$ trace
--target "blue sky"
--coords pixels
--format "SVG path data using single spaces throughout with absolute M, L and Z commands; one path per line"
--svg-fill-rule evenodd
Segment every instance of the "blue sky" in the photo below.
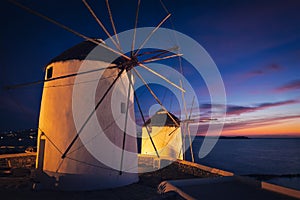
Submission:
M 224 133 L 232 135 L 245 133 L 250 136 L 255 131 L 262 135 L 296 135 L 300 133 L 300 102 L 300 13 L 300 2 L 296 0 L 281 1 L 177 1 L 166 0 L 164 3 L 172 14 L 171 21 L 166 22 L 163 27 L 173 28 L 172 23 L 175 29 L 193 38 L 205 48 L 217 65 L 224 81 L 228 104 L 228 115 Z M 44 75 L 43 68 L 51 59 L 68 48 L 82 41 L 82 39 L 21 9 L 3 0 L 0 4 L 1 28 L 1 86 L 43 79 Z M 41 85 L 27 88 L 9 91 L 1 89 L 0 112 L 0 131 L 6 130 L 37 127 L 41 90 Z M 106 38 L 105 35 L 80 1 L 49 1 L 37 2 L 30 0 L 18 0 L 23 4 L 65 24 L 78 31 L 92 37 Z M 117 1 L 111 0 L 111 6 L 117 26 L 119 32 L 133 28 L 135 15 L 136 1 Z M 138 26 L 155 26 L 166 14 L 159 1 L 142 1 Z M 105 2 L 88 1 L 107 27 L 110 27 Z M 201 82 L 198 86 L 200 104 L 210 104 L 205 84 Z

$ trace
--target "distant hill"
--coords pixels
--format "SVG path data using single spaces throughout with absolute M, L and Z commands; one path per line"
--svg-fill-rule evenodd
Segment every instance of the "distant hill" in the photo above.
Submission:
M 219 139 L 252 139 L 246 136 L 220 136 Z M 198 138 L 204 138 L 204 136 L 195 136 Z M 214 136 L 208 136 L 206 137 L 215 138 L 215 136 Z
M 251 138 L 244 136 L 220 136 L 220 139 L 251 139 Z

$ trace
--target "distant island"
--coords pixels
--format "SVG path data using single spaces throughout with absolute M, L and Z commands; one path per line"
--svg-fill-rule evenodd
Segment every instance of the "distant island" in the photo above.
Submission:
M 217 138 L 220 139 L 252 139 L 246 136 L 221 136 Z M 205 137 L 212 138 L 216 138 L 216 136 L 207 136 Z M 195 136 L 198 138 L 203 138 L 206 136 Z
M 220 136 L 220 139 L 252 139 L 246 136 Z

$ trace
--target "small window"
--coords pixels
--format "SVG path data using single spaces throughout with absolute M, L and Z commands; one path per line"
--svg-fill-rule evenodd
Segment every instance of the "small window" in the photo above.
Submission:
M 121 102 L 121 113 L 126 113 L 126 104 L 123 102 Z
M 46 79 L 48 79 L 52 78 L 53 74 L 53 67 L 49 67 L 46 72 Z

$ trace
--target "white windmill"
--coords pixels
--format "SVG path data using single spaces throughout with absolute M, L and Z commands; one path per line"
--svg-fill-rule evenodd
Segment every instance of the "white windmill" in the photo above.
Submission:
M 46 67 L 45 80 L 34 82 L 29 84 L 44 83 L 40 114 L 39 125 L 37 169 L 42 175 L 40 181 L 45 186 L 56 187 L 63 190 L 86 190 L 112 188 L 133 183 L 138 180 L 137 164 L 137 142 L 135 137 L 136 133 L 134 118 L 133 102 L 137 103 L 144 123 L 146 123 L 138 98 L 133 89 L 133 74 L 143 82 L 147 89 L 164 111 L 174 123 L 178 123 L 170 114 L 149 86 L 143 77 L 134 67 L 139 66 L 180 90 L 184 92 L 182 88 L 169 80 L 164 76 L 148 67 L 143 63 L 181 56 L 181 54 L 175 54 L 168 50 L 157 50 L 146 52 L 140 51 L 161 25 L 171 16 L 169 12 L 153 30 L 135 51 L 135 38 L 140 2 L 138 1 L 132 46 L 130 56 L 123 53 L 113 20 L 108 0 L 106 2 L 115 36 L 113 38 L 103 24 L 97 17 L 87 1 L 83 0 L 84 4 L 115 46 L 116 50 L 110 47 L 101 40 L 88 37 L 15 1 L 10 1 L 16 5 L 76 35 L 87 40 L 71 48 L 52 60 Z M 75 110 L 84 110 L 82 114 L 82 120 L 79 125 L 74 123 L 74 105 L 72 101 L 74 97 L 74 88 L 81 84 L 85 86 L 78 90 L 80 94 L 86 94 L 86 85 L 90 84 L 91 80 L 84 77 L 99 77 L 99 72 L 101 75 L 95 93 L 95 105 L 91 110 L 79 109 Z M 106 153 L 107 149 L 102 147 L 95 139 L 99 135 L 106 136 L 106 141 L 114 144 L 104 162 L 90 153 L 91 148 Z M 96 118 L 106 128 L 100 132 L 89 132 L 89 139 L 85 135 L 87 130 L 93 130 L 94 126 L 89 127 L 90 121 Z M 147 133 L 158 158 L 160 156 L 148 128 Z M 112 100 L 119 113 L 120 117 L 117 121 L 112 111 Z M 98 57 L 88 56 L 93 51 Z M 80 103 L 84 104 L 85 96 L 83 95 Z M 28 84 L 21 84 L 12 87 L 20 87 Z M 148 59 L 140 60 L 146 54 Z M 81 71 L 83 64 L 87 70 Z M 125 150 L 132 153 L 124 154 Z M 77 77 L 83 77 L 79 82 Z M 119 166 L 119 168 L 111 167 L 112 166 Z

